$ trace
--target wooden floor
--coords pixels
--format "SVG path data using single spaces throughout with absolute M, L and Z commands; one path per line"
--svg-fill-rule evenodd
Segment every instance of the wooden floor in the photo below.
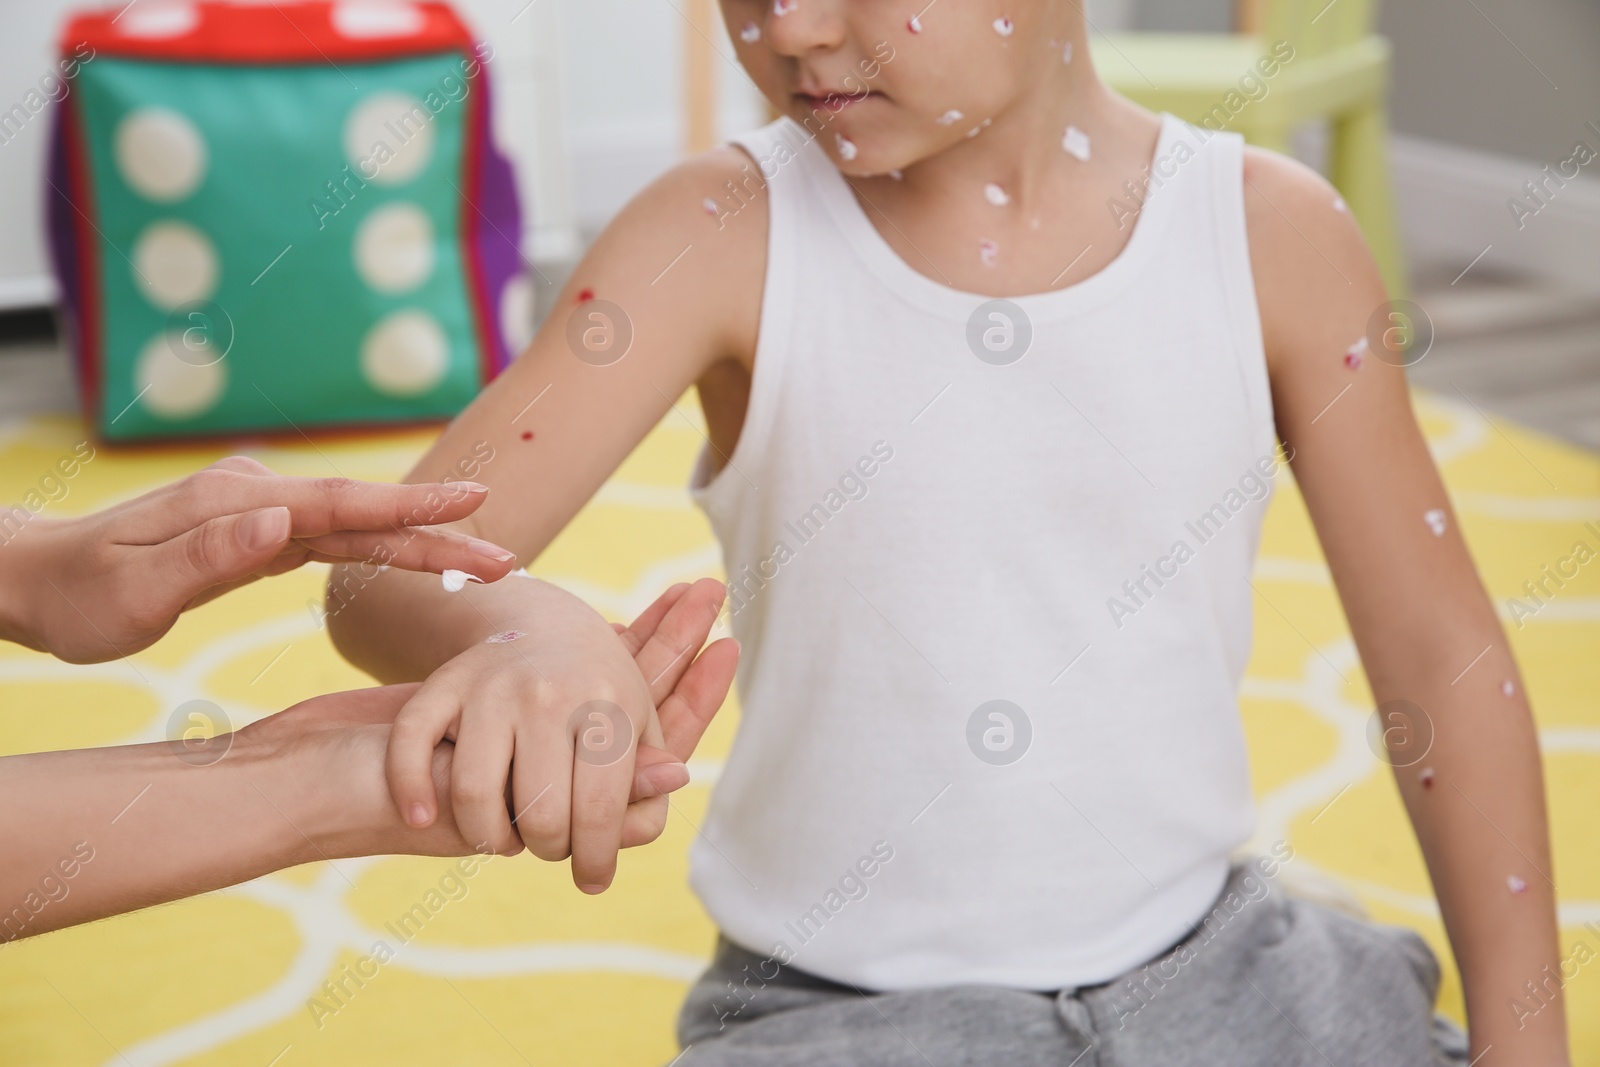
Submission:
M 1450 400 L 1466 400 L 1487 412 L 1507 416 L 1525 425 L 1592 450 L 1600 451 L 1600 295 L 1562 290 L 1545 281 L 1496 275 L 1479 265 L 1462 276 L 1459 264 L 1415 268 L 1416 301 L 1434 322 L 1435 340 L 1427 355 L 1410 369 L 1413 382 Z M 75 410 L 75 394 L 64 356 L 44 316 L 0 316 L 0 419 L 28 413 Z

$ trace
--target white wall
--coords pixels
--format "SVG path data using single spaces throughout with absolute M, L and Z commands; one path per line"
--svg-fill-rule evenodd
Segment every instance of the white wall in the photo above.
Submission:
M 50 279 L 44 235 L 41 193 L 54 103 L 49 103 L 4 143 L 0 143 L 0 309 L 43 305 L 54 299 L 54 285 Z M 0 113 L 23 103 L 26 92 L 38 89 L 41 77 L 56 70 L 53 39 L 69 5 L 68 0 L 10 0 L 0 13 Z
M 517 164 L 533 225 L 528 248 L 537 260 L 563 260 L 576 253 L 577 232 L 598 230 L 638 190 L 679 158 L 684 136 L 682 59 L 686 34 L 693 33 L 681 12 L 682 0 L 456 0 L 474 31 L 496 47 L 497 138 Z M 722 137 L 759 125 L 763 115 L 761 100 L 732 58 L 732 46 L 720 31 L 713 40 L 724 59 L 717 64 Z
M 684 134 L 682 95 L 685 34 L 694 33 L 681 13 L 683 0 L 561 0 L 567 55 L 565 82 L 578 218 L 585 229 L 597 229 L 643 185 L 680 158 Z M 725 138 L 764 123 L 764 102 L 734 58 L 733 46 L 720 28 L 713 41 L 720 58 L 713 67 L 719 96 L 719 136 Z

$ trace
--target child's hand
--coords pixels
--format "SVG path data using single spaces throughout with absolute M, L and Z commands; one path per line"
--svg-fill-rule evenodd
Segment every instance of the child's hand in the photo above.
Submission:
M 614 878 L 617 850 L 659 837 L 668 811 L 664 792 L 687 782 L 686 759 L 731 685 L 738 648 L 732 641 L 718 642 L 696 658 L 724 597 L 720 583 L 705 579 L 693 587 L 674 587 L 620 634 L 583 603 L 565 594 L 544 598 L 540 617 L 522 622 L 520 637 L 475 645 L 437 669 L 396 718 L 386 771 L 394 801 L 410 826 L 428 826 L 438 810 L 429 765 L 435 744 L 446 737 L 457 744 L 450 780 L 455 821 L 465 840 L 499 853 L 525 846 L 542 860 L 572 859 L 573 881 L 588 893 L 602 892 Z
M 0 634 L 78 664 L 112 659 L 148 647 L 170 629 L 182 612 L 259 577 L 280 574 L 310 561 L 371 560 L 410 570 L 441 572 L 446 568 L 467 571 L 487 582 L 502 578 L 516 565 L 513 554 L 485 541 L 434 525 L 460 519 L 479 509 L 488 491 L 472 483 L 442 485 L 395 485 L 279 476 L 252 459 L 232 456 L 178 482 L 92 515 L 60 521 L 34 520 L 20 530 L 4 556 L 0 585 L 5 591 Z

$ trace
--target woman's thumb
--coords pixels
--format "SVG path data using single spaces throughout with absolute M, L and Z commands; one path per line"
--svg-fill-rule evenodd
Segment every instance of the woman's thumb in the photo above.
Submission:
M 212 587 L 245 578 L 274 560 L 291 536 L 291 516 L 288 507 L 278 506 L 215 518 L 161 545 L 169 571 L 191 597 Z

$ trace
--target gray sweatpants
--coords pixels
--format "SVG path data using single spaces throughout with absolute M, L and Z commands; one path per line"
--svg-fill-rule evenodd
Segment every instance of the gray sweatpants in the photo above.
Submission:
M 1409 930 L 1368 923 L 1310 901 L 1292 898 L 1251 865 L 1236 866 L 1209 919 L 1162 956 L 1106 984 L 1044 993 L 977 985 L 874 994 L 819 978 L 721 940 L 711 967 L 693 987 L 678 1019 L 678 1037 L 685 1050 L 674 1067 L 1237 1067 L 1413 1067 L 1467 1064 L 1465 1035 L 1433 1011 L 1440 976 L 1437 961 L 1421 938 Z

